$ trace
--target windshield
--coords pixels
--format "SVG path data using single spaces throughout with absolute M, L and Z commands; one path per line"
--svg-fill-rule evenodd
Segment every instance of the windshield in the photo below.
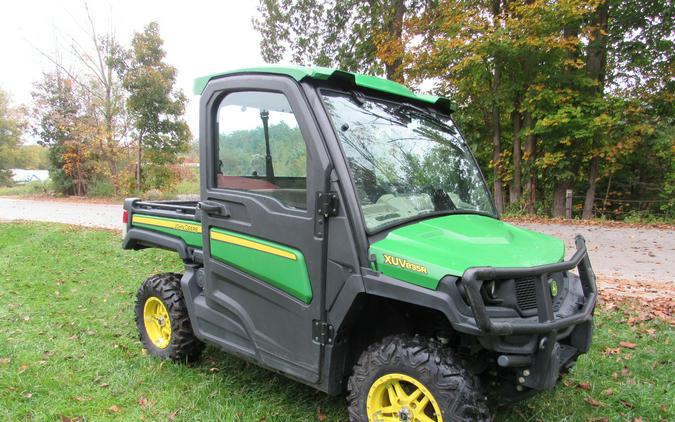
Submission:
M 456 213 L 479 213 L 495 216 L 494 208 L 481 173 L 472 155 L 451 120 L 437 117 L 416 106 L 371 99 L 354 94 L 322 91 L 323 99 L 347 158 L 360 202 L 367 230 L 374 232 L 386 227 L 429 216 Z

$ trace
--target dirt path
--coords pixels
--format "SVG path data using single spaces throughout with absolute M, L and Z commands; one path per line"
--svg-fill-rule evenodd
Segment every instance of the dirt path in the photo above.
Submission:
M 556 224 L 517 223 L 516 225 L 555 236 L 566 240 L 568 258 L 575 251 L 573 241 L 576 234 L 582 234 L 586 239 L 595 272 L 607 279 L 633 280 L 647 282 L 662 282 L 675 283 L 675 230 L 671 229 L 589 226 Z M 49 201 L 26 200 L 0 197 L 0 220 L 31 220 L 55 222 L 113 229 L 120 229 L 122 214 L 120 205 Z
M 120 205 L 67 202 L 27 200 L 0 197 L 0 221 L 28 220 L 54 222 L 112 229 L 122 229 L 122 206 Z

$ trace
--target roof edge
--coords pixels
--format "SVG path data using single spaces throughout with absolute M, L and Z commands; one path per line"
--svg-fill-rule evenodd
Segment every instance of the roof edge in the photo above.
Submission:
M 244 68 L 212 74 L 195 79 L 193 89 L 194 95 L 201 95 L 210 81 L 217 78 L 230 75 L 249 73 L 275 74 L 289 76 L 299 82 L 307 78 L 317 80 L 327 80 L 334 77 L 349 80 L 357 86 L 431 104 L 450 114 L 455 110 L 448 98 L 425 94 L 417 94 L 404 85 L 390 80 L 368 75 L 355 73 L 324 67 L 280 66 L 264 66 L 258 67 Z

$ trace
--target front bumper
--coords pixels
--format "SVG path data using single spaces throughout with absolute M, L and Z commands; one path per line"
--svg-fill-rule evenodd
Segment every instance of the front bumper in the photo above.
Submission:
M 461 282 L 464 287 L 474 321 L 473 328 L 480 332 L 483 345 L 502 354 L 497 357 L 499 367 L 512 368 L 516 373 L 519 386 L 540 390 L 552 388 L 556 382 L 561 370 L 571 365 L 579 354 L 587 352 L 591 344 L 593 311 L 597 300 L 597 290 L 595 280 L 583 237 L 578 236 L 575 240 L 577 251 L 570 260 L 553 264 L 527 268 L 507 268 L 477 267 L 468 269 L 462 277 Z M 507 318 L 492 316 L 481 292 L 484 282 L 523 278 L 535 278 L 536 315 L 528 318 Z M 579 295 L 569 296 L 573 303 L 567 303 L 566 312 L 557 312 L 548 282 L 552 274 L 565 273 L 571 292 L 576 291 Z M 579 277 L 566 272 L 577 268 Z
M 548 265 L 525 268 L 510 268 L 474 267 L 466 270 L 462 278 L 477 327 L 486 334 L 499 335 L 524 334 L 535 334 L 561 330 L 591 320 L 593 311 L 597 300 L 597 291 L 594 274 L 588 256 L 583 236 L 577 236 L 575 240 L 577 251 L 570 260 Z M 536 276 L 536 297 L 538 313 L 538 321 L 534 322 L 523 320 L 517 320 L 501 321 L 490 317 L 481 293 L 482 284 L 486 281 L 500 280 Z M 579 311 L 572 315 L 561 318 L 557 318 L 554 312 L 552 299 L 549 292 L 548 279 L 551 274 L 570 270 L 578 268 L 580 282 L 583 292 L 584 302 Z

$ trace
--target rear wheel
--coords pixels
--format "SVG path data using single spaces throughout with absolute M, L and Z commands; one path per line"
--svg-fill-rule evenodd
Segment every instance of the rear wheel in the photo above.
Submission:
M 197 359 L 204 348 L 204 344 L 196 338 L 191 326 L 187 309 L 180 286 L 181 274 L 173 273 L 165 273 L 153 276 L 145 280 L 137 292 L 135 309 L 136 323 L 141 341 L 150 354 L 158 357 L 175 361 L 191 361 Z
M 419 337 L 399 336 L 390 336 L 371 346 L 363 353 L 354 368 L 353 375 L 349 378 L 348 389 L 349 414 L 351 422 L 392 422 L 396 421 L 417 422 L 469 421 L 489 421 L 489 412 L 484 396 L 480 391 L 474 377 L 467 371 L 450 351 L 436 343 Z

